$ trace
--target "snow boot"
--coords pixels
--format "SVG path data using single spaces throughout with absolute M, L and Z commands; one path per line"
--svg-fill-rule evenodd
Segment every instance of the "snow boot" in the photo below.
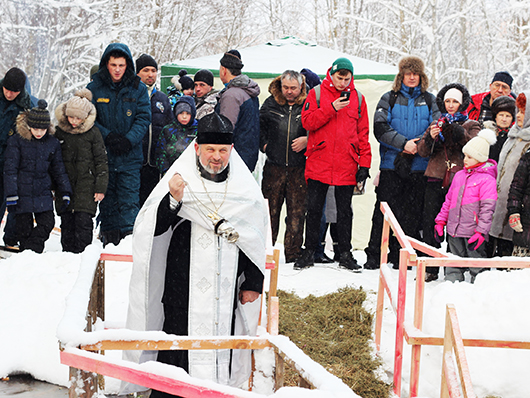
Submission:
M 314 266 L 314 250 L 306 249 L 305 249 L 301 257 L 298 258 L 293 266 L 293 269 L 298 270 L 304 269 L 307 268 Z
M 362 272 L 362 268 L 353 257 L 351 251 L 340 253 L 339 266 L 340 267 L 356 272 Z

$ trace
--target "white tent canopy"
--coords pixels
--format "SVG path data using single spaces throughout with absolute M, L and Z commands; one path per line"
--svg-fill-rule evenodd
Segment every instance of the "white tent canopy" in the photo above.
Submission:
M 354 66 L 355 79 L 393 80 L 397 71 L 397 67 L 349 55 L 294 37 L 289 36 L 285 38 L 271 41 L 260 45 L 239 49 L 244 66 L 243 72 L 253 78 L 272 78 L 277 76 L 287 69 L 300 71 L 304 68 L 308 68 L 319 75 L 324 76 L 334 60 L 340 57 L 346 57 L 351 60 Z M 217 54 L 208 56 L 184 60 L 166 64 L 162 68 L 163 77 L 176 75 L 180 69 L 187 69 L 189 73 L 193 74 L 199 69 L 209 69 L 213 72 L 218 71 L 222 54 Z

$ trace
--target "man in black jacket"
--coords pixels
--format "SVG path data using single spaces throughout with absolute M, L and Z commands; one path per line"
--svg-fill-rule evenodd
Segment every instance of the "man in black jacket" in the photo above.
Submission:
M 268 199 L 271 221 L 273 244 L 278 237 L 281 208 L 285 200 L 287 208 L 286 230 L 284 240 L 284 246 L 286 262 L 294 262 L 301 254 L 305 213 L 306 184 L 304 175 L 305 165 L 305 158 L 304 151 L 307 145 L 307 131 L 302 127 L 301 118 L 302 107 L 307 96 L 304 79 L 300 73 L 292 70 L 287 70 L 280 76 L 274 79 L 269 86 L 270 97 L 266 100 L 260 110 L 260 150 L 266 153 L 267 158 L 263 171 L 262 190 L 264 197 Z
M 174 116 L 167 95 L 160 91 L 156 87 L 156 83 L 158 67 L 156 62 L 150 55 L 142 54 L 136 61 L 136 71 L 142 82 L 147 86 L 151 104 L 151 119 L 152 123 L 149 125 L 147 133 L 144 137 L 142 143 L 144 160 L 141 171 L 140 192 L 140 205 L 141 207 L 160 179 L 160 173 L 156 165 L 155 150 L 160 133 L 165 126 L 169 124 L 174 120 Z

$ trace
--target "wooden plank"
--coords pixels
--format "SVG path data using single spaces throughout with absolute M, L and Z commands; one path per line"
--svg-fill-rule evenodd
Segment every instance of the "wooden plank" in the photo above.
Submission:
M 269 335 L 279 335 L 279 297 L 271 297 L 268 311 L 269 317 L 267 328 Z
M 195 385 L 181 381 L 135 369 L 124 365 L 117 365 L 100 360 L 61 351 L 60 355 L 61 363 L 67 365 L 84 369 L 88 371 L 93 372 L 135 384 L 165 392 L 171 394 L 185 397 L 224 398 L 242 398 L 243 395 L 232 394 L 213 389 Z M 247 393 L 245 395 L 247 398 L 251 393 Z M 229 388 L 224 385 L 224 389 Z
M 101 253 L 100 258 L 101 261 L 108 261 L 127 262 L 131 262 L 134 260 L 133 259 L 132 255 L 117 254 L 107 253 Z
M 402 248 L 407 251 L 412 261 L 416 261 L 416 253 L 413 248 L 408 239 L 394 215 L 387 202 L 381 202 L 381 210 L 383 214 L 385 220 L 388 220 L 396 237 L 400 244 Z
M 463 339 L 464 346 L 469 347 L 478 347 L 501 348 L 524 349 L 530 349 L 530 342 L 526 341 L 493 340 L 481 339 Z M 419 336 L 411 335 L 406 333 L 405 336 L 408 344 L 413 345 L 443 346 L 443 337 L 427 336 Z
M 450 304 L 446 305 L 447 311 L 447 317 L 449 318 L 450 326 L 451 341 L 453 346 L 461 382 L 461 386 L 465 397 L 468 398 L 472 397 L 475 398 L 475 394 L 473 390 L 467 359 L 465 355 L 465 351 L 458 319 L 454 305 Z
M 388 221 L 384 216 L 384 212 L 383 215 L 383 224 L 381 241 L 380 258 L 380 267 L 384 264 L 388 264 L 388 251 L 390 235 L 390 225 Z
M 451 352 L 450 352 L 443 356 L 442 369 L 441 398 L 461 398 L 460 390 L 458 380 L 458 378 L 454 364 L 454 358 Z
M 401 380 L 403 356 L 404 332 L 405 305 L 406 301 L 406 277 L 409 254 L 405 249 L 401 249 L 400 251 L 399 278 L 398 280 L 397 317 L 395 349 L 394 368 L 394 393 L 399 396 L 401 396 Z
M 431 256 L 437 258 L 443 258 L 450 257 L 450 255 L 440 249 L 435 248 L 427 244 L 416 239 L 411 237 L 407 237 L 413 248 L 420 251 L 426 255 Z
M 103 340 L 93 344 L 81 345 L 81 349 L 90 351 L 109 350 L 174 350 L 207 349 L 262 349 L 271 347 L 270 342 L 265 338 L 257 337 L 225 336 L 214 338 L 195 338 L 184 336 L 183 337 L 174 339 L 150 341 L 146 340 Z
M 295 371 L 299 374 L 301 379 L 302 379 L 302 378 L 301 373 L 306 373 L 304 369 L 299 369 L 299 366 L 297 366 L 295 361 L 288 357 L 287 354 L 280 350 L 278 347 L 274 346 L 275 351 L 277 355 L 281 357 L 284 363 L 288 365 L 291 369 Z M 304 388 L 317 388 L 313 384 L 306 379 L 303 379 L 306 382 L 303 384 L 307 387 Z
M 425 259 L 426 262 L 426 266 L 449 267 L 475 267 L 482 268 L 486 267 L 499 268 L 515 268 L 519 269 L 526 268 L 530 268 L 530 259 L 526 257 L 480 258 L 446 257 L 448 258 L 433 258 Z
M 375 342 L 377 351 L 380 351 L 381 341 L 381 334 L 383 317 L 384 303 L 385 290 L 384 283 L 385 278 L 383 273 L 380 268 L 379 275 L 379 286 L 377 296 L 376 314 L 375 327 Z
M 83 370 L 70 366 L 69 369 L 69 379 L 70 383 L 69 392 L 69 398 L 92 398 L 97 392 L 96 374 L 88 371 Z
M 276 353 L 275 354 L 275 376 L 274 378 L 275 382 L 274 391 L 276 391 L 283 387 L 284 383 L 285 371 L 285 364 L 284 360 L 280 354 Z
M 425 279 L 425 265 L 421 262 L 417 261 L 418 264 L 416 268 L 416 288 L 414 304 L 414 318 L 413 323 L 415 328 L 422 331 L 424 301 Z M 421 361 L 421 345 L 412 345 L 411 362 L 410 391 L 410 397 L 417 397 L 419 389 L 420 359 Z

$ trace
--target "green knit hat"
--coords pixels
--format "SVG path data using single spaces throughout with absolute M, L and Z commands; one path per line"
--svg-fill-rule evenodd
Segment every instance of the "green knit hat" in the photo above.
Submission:
M 340 70 L 343 69 L 350 71 L 353 75 L 354 74 L 354 70 L 353 65 L 349 59 L 341 57 L 334 61 L 332 65 L 330 73 L 331 75 Z

